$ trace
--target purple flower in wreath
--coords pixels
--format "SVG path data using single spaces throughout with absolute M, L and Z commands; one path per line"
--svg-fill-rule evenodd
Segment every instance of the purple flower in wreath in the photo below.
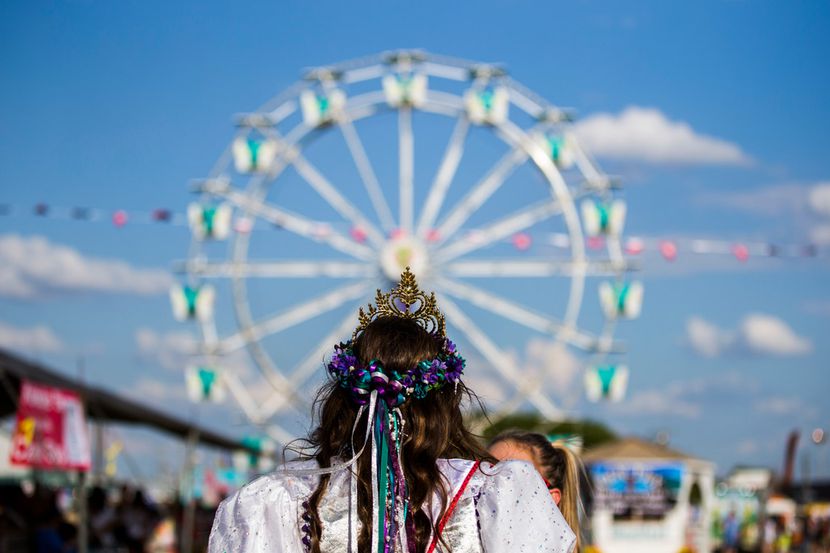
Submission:
M 434 359 L 430 364 L 422 363 L 422 379 L 424 383 L 428 384 L 432 387 L 441 383 L 444 379 L 444 374 L 446 370 L 446 366 L 444 362 L 439 359 Z
M 343 387 L 349 387 L 350 378 L 352 373 L 358 365 L 358 361 L 351 349 L 349 344 L 341 344 L 335 347 L 335 352 L 328 366 L 329 373 L 338 380 L 339 384 Z
M 400 378 L 401 384 L 407 389 L 413 388 L 414 380 L 411 372 L 409 372 Z
M 451 355 L 456 353 L 456 346 L 449 338 L 445 339 L 444 349 L 445 353 L 449 354 Z
M 457 355 L 453 355 L 446 360 L 446 376 L 448 381 L 455 382 L 459 380 L 465 367 L 465 362 L 464 358 Z

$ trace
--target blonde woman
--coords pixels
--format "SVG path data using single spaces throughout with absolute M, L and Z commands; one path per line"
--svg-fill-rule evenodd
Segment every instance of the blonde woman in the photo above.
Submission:
M 508 460 L 521 460 L 531 462 L 543 478 L 553 499 L 566 521 L 577 538 L 574 551 L 579 550 L 579 471 L 579 460 L 567 447 L 550 442 L 543 434 L 519 431 L 508 431 L 497 436 L 492 440 L 488 448 L 491 455 L 501 461 Z

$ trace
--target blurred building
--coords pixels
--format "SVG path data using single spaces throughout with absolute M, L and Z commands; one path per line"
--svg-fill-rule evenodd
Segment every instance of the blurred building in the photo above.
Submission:
M 590 540 L 602 553 L 674 553 L 689 548 L 695 551 L 711 551 L 710 535 L 712 506 L 714 501 L 714 464 L 682 453 L 662 445 L 637 438 L 629 437 L 603 445 L 586 452 L 583 458 L 592 484 L 593 493 L 587 498 L 591 532 Z

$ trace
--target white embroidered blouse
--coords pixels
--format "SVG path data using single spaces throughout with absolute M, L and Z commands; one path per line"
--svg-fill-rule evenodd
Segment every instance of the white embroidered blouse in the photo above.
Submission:
M 494 465 L 485 463 L 474 473 L 444 529 L 443 537 L 453 553 L 521 553 L 526 552 L 571 553 L 575 542 L 575 537 L 551 497 L 542 479 L 531 464 L 521 461 L 505 461 Z M 222 502 L 216 514 L 210 538 L 209 553 L 300 553 L 306 550 L 303 540 L 303 504 L 316 488 L 318 476 L 292 476 L 276 471 L 252 482 Z M 349 485 L 348 470 L 332 473 L 329 489 L 321 501 L 318 511 L 322 522 L 321 549 L 324 553 L 349 552 Z M 440 459 L 437 464 L 448 484 L 448 503 L 455 496 L 472 466 L 472 461 Z M 317 469 L 316 461 L 287 463 L 286 469 Z M 441 520 L 440 502 L 436 498 L 432 521 Z

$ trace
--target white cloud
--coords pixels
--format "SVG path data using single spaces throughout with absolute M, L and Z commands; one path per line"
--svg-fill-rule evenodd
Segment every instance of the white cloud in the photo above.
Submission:
M 826 217 L 830 217 L 830 182 L 822 182 L 813 186 L 809 192 L 808 201 L 811 208 L 815 213 Z
M 618 404 L 611 404 L 611 408 L 616 412 L 623 414 L 640 415 L 678 416 L 685 418 L 698 418 L 702 412 L 702 406 L 698 403 L 682 397 L 681 389 L 674 386 L 664 390 L 655 389 L 638 391 Z
M 722 206 L 764 216 L 797 215 L 802 214 L 808 211 L 809 203 L 808 198 L 809 188 L 799 184 L 779 184 L 770 186 L 762 186 L 751 190 L 738 192 L 727 192 L 722 190 L 704 194 L 698 197 L 698 201 L 703 205 Z
M 156 364 L 166 369 L 183 372 L 191 357 L 197 352 L 198 346 L 197 340 L 191 333 L 184 331 L 175 331 L 161 334 L 151 329 L 142 327 L 135 332 L 135 339 L 138 355 L 147 362 Z
M 694 316 L 688 320 L 686 329 L 688 342 L 694 351 L 704 357 L 715 357 L 721 354 L 725 348 L 729 346 L 733 338 L 724 334 L 724 332 L 716 326 L 699 317 Z
M 761 187 L 751 190 L 739 192 L 726 192 L 708 193 L 700 195 L 697 200 L 701 205 L 722 206 L 769 217 L 785 217 L 790 221 L 813 243 L 819 245 L 830 245 L 830 182 L 825 181 L 809 185 L 794 183 Z
M 609 404 L 609 408 L 616 414 L 640 416 L 673 416 L 691 419 L 698 418 L 703 414 L 705 407 L 704 403 L 733 403 L 737 398 L 745 396 L 749 393 L 754 394 L 759 390 L 757 382 L 735 372 L 727 372 L 716 376 L 672 382 L 663 387 L 636 391 L 621 402 Z
M 41 325 L 25 328 L 21 328 L 15 327 L 6 323 L 0 322 L 0 347 L 6 348 L 12 350 L 22 353 L 53 353 L 58 352 L 64 349 L 64 345 L 51 329 L 45 326 Z
M 716 357 L 728 352 L 748 352 L 759 355 L 791 356 L 809 353 L 813 348 L 811 341 L 798 335 L 786 322 L 772 315 L 756 313 L 746 315 L 735 331 L 722 329 L 699 317 L 689 318 L 686 329 L 686 341 L 695 352 L 704 357 Z
M 563 394 L 570 387 L 581 368 L 581 363 L 563 344 L 541 338 L 531 338 L 526 345 L 522 370 L 527 370 L 531 374 L 539 374 L 544 380 L 552 385 L 554 391 Z
M 690 125 L 684 122 L 669 120 L 659 109 L 630 106 L 619 114 L 599 113 L 588 117 L 575 125 L 576 134 L 592 154 L 602 157 L 636 160 L 659 164 L 675 164 L 749 165 L 753 161 L 737 145 L 722 139 L 696 133 Z
M 139 327 L 135 333 L 136 354 L 143 362 L 183 374 L 187 366 L 200 362 L 205 362 L 198 355 L 200 348 L 200 344 L 196 336 L 186 331 L 173 331 L 162 333 L 146 327 Z M 220 358 L 216 362 L 219 368 L 231 372 L 240 378 L 243 384 L 247 386 L 251 395 L 260 402 L 275 393 L 273 387 L 261 378 L 261 374 L 253 369 L 250 358 L 245 350 L 238 350 Z
M 86 257 L 71 247 L 50 242 L 47 238 L 40 236 L 25 237 L 14 234 L 0 235 L 0 295 L 20 299 L 34 299 L 56 292 L 85 292 L 89 291 L 151 295 L 165 292 L 172 283 L 172 278 L 167 271 L 155 269 L 138 269 L 121 260 Z
M 486 404 L 490 406 L 500 404 L 508 400 L 507 393 L 513 390 L 506 390 L 504 384 L 494 377 L 480 374 L 476 372 L 464 377 L 465 384 Z M 478 408 L 474 404 L 473 409 Z
M 121 391 L 128 397 L 142 404 L 149 404 L 163 411 L 183 415 L 192 404 L 187 395 L 185 380 L 183 373 L 180 382 L 169 382 L 145 376 L 141 377 Z
M 788 415 L 796 413 L 804 409 L 802 400 L 796 397 L 769 397 L 755 402 L 755 411 L 762 413 L 767 413 L 777 415 Z
M 799 336 L 782 320 L 771 315 L 759 314 L 750 314 L 743 321 L 739 331 L 744 343 L 751 351 L 762 354 L 783 355 L 802 355 L 812 351 L 812 343 L 807 339 Z

